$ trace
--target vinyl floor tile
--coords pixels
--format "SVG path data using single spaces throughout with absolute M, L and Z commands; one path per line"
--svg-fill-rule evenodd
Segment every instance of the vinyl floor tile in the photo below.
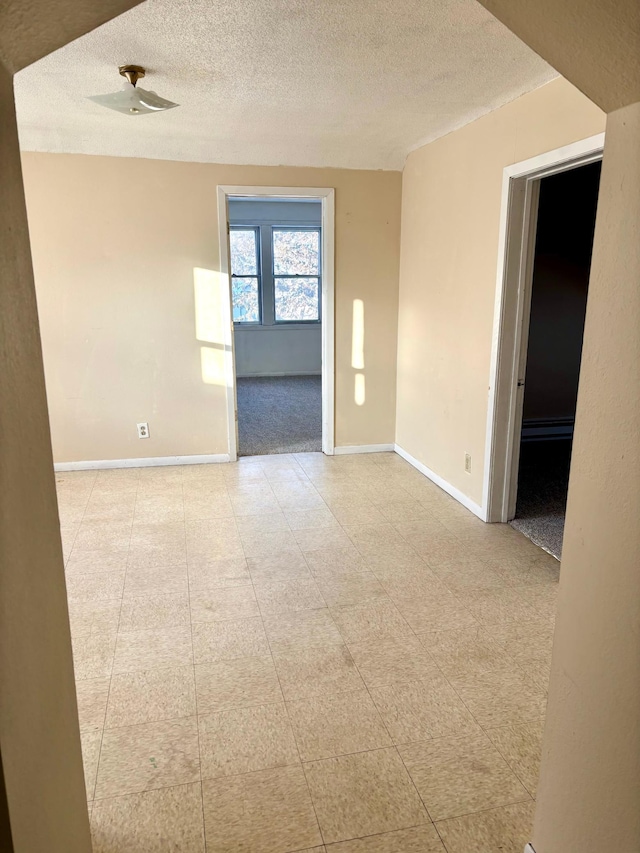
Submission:
M 288 702 L 288 708 L 301 757 L 304 762 L 338 755 L 360 752 L 391 746 L 391 740 L 380 716 L 366 689 L 329 696 L 316 696 L 306 699 Z
M 534 802 L 529 801 L 442 821 L 437 822 L 437 828 L 449 853 L 522 853 L 525 846 L 530 840 L 533 821 Z
M 264 614 L 264 625 L 272 652 L 278 653 L 297 646 L 322 646 L 334 644 L 342 645 L 342 637 L 328 608 L 309 609 L 275 614 Z
M 300 759 L 288 714 L 283 702 L 274 704 L 233 709 L 199 717 L 199 732 L 202 761 L 202 775 L 204 779 L 228 776 L 299 763 Z
M 224 710 L 273 703 L 282 701 L 282 693 L 272 658 L 268 655 L 259 657 L 245 657 L 196 665 L 195 669 L 196 681 L 196 691 L 199 713 L 204 714 Z
M 269 647 L 262 620 L 258 617 L 241 618 L 217 622 L 196 623 L 192 625 L 192 634 L 194 657 L 195 663 L 205 663 L 247 657 L 257 657 L 269 654 Z
M 81 734 L 94 853 L 446 853 L 520 853 L 530 836 L 550 667 L 559 565 L 507 525 L 485 525 L 394 453 L 334 456 L 310 453 L 240 459 L 234 464 L 57 473 Z
M 283 853 L 319 846 L 323 842 L 303 771 L 300 766 L 264 770 L 216 780 L 205 780 L 202 784 L 207 844 L 215 853 Z
M 192 665 L 166 669 L 155 669 L 115 674 L 111 679 L 105 724 L 107 728 L 133 725 L 192 716 L 196 713 L 194 672 Z
M 299 699 L 312 696 L 335 694 L 365 687 L 346 645 L 333 645 L 294 647 L 277 653 L 273 656 L 284 695 L 287 700 Z
M 420 681 L 405 683 L 372 689 L 371 694 L 393 739 L 396 744 L 408 743 L 441 736 L 472 734 L 479 729 L 472 716 L 448 681 L 439 673 L 431 673 Z
M 430 822 L 412 782 L 396 750 L 391 748 L 321 760 L 303 765 L 322 832 L 325 844 L 406 828 Z
M 196 717 L 178 719 L 104 730 L 96 784 L 96 799 L 182 784 L 200 780 L 200 766 Z
M 497 749 L 483 733 L 465 737 L 436 739 L 403 747 L 399 751 L 432 820 L 436 821 L 530 799 L 528 793 Z
M 205 853 L 204 825 L 200 782 L 95 801 L 91 817 L 93 853 L 158 853 L 173 851 L 181 853 Z
M 425 646 L 418 637 L 404 636 L 370 640 L 349 644 L 349 649 L 361 676 L 369 689 L 419 680 L 438 670 L 434 660 Z

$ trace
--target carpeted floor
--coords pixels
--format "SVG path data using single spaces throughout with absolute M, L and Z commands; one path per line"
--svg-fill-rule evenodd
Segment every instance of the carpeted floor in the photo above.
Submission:
M 571 454 L 571 441 L 524 442 L 521 449 L 516 516 L 510 524 L 557 558 L 561 557 Z
M 239 455 L 243 456 L 318 451 L 322 450 L 322 405 L 320 376 L 285 376 L 237 378 L 238 431 L 239 435 Z

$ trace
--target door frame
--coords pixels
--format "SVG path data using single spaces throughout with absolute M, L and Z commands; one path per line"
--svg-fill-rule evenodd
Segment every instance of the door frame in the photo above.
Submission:
M 605 134 L 602 133 L 507 167 L 503 173 L 498 262 L 490 375 L 483 490 L 483 505 L 486 522 L 507 522 L 515 516 L 523 409 L 524 385 L 530 317 L 534 256 L 540 180 L 545 177 L 602 160 Z
M 225 342 L 225 374 L 227 393 L 227 413 L 230 461 L 238 461 L 238 427 L 233 318 L 231 288 L 229 237 L 228 202 L 230 197 L 301 199 L 318 199 L 322 206 L 322 290 L 321 294 L 322 384 L 322 452 L 327 455 L 334 455 L 335 411 L 335 188 L 218 185 L 217 192 L 220 257 L 220 274 L 226 278 L 224 314 L 225 312 L 225 332 L 228 336 Z

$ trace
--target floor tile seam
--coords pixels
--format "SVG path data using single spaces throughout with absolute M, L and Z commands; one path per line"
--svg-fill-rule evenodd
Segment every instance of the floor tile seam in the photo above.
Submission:
M 113 648 L 107 693 L 104 724 L 106 723 L 111 693 L 112 681 L 114 673 L 115 661 L 120 626 L 128 566 L 128 557 L 131 545 L 131 540 L 133 529 L 133 520 L 138 499 L 139 483 L 139 478 L 136 483 L 134 507 L 134 511 L 132 519 L 129 540 L 129 547 L 127 551 L 127 558 L 125 564 L 124 577 L 122 589 L 121 604 L 118 615 L 118 619 L 115 631 L 115 640 Z M 104 740 L 105 725 L 103 725 L 98 753 L 92 799 L 95 799 L 95 795 L 102 757 L 102 753 Z
M 398 533 L 398 534 L 403 540 L 402 544 L 407 546 L 415 555 L 424 561 L 424 559 L 418 550 L 406 539 L 402 535 Z M 350 537 L 348 533 L 345 528 L 345 531 L 349 537 L 353 544 L 360 554 L 365 561 L 367 560 L 367 555 L 362 552 L 355 541 Z
M 435 823 L 432 817 L 425 801 L 421 794 L 405 761 L 397 745 L 396 746 L 396 751 L 408 777 L 410 780 L 415 792 L 419 799 L 431 824 L 435 827 Z
M 370 749 L 356 750 L 352 752 L 329 756 L 318 759 L 310 759 L 306 761 L 301 759 L 303 764 L 348 755 L 360 754 L 395 747 L 395 744 L 378 708 L 366 685 L 359 672 L 358 673 L 363 682 L 363 687 L 356 688 L 335 693 L 305 696 L 295 699 L 285 701 L 295 702 L 304 701 L 321 698 L 334 698 L 338 696 L 343 696 L 351 694 L 366 692 L 378 717 L 379 721 L 389 738 L 389 744 L 384 747 L 375 747 Z M 287 710 L 290 716 L 289 709 L 287 705 Z
M 372 834 L 359 836 L 341 841 L 332 842 L 326 845 L 327 853 L 330 853 L 331 848 L 338 845 L 354 841 L 365 841 L 369 839 L 374 839 L 381 838 L 386 835 L 402 832 L 413 829 L 419 829 L 429 825 L 423 822 L 420 823 L 394 830 L 385 830 L 387 831 Z M 299 851 L 294 851 L 294 853 L 306 853 L 307 848 L 304 848 Z M 434 826 L 433 822 L 429 821 L 430 825 Z
M 532 722 L 539 717 L 534 717 L 524 720 L 511 720 L 505 723 L 486 725 L 482 724 L 478 718 L 471 710 L 460 693 L 455 687 L 453 683 L 453 679 L 448 678 L 445 674 L 445 678 L 473 719 L 483 732 L 488 735 L 488 731 L 497 728 L 502 728 L 510 726 Z M 481 675 L 494 673 L 502 670 L 490 670 L 479 674 Z M 473 676 L 465 676 L 464 678 L 456 679 L 461 681 Z M 533 685 L 538 692 L 542 693 L 534 682 Z
M 489 813 L 508 808 L 511 806 L 531 803 L 535 803 L 535 801 L 529 794 L 528 797 L 498 806 L 493 806 L 472 811 L 446 818 L 442 818 L 433 822 L 437 830 L 438 828 L 438 824 L 446 823 L 447 822 Z
M 262 619 L 262 625 L 267 644 L 278 683 L 289 725 L 293 738 L 305 781 L 309 800 L 313 809 L 318 831 L 323 845 L 324 843 L 324 837 L 311 791 L 310 786 L 302 765 L 302 759 L 298 742 L 287 703 L 287 701 L 273 651 L 262 613 L 259 601 L 258 606 Z
M 280 678 L 271 646 L 265 623 L 261 604 L 256 591 L 255 585 L 250 571 L 248 569 L 255 602 L 256 601 L 261 622 L 262 631 L 266 641 L 275 674 L 278 681 L 282 701 L 285 702 L 285 697 Z M 247 567 L 248 565 L 248 560 L 245 554 L 245 560 L 247 560 Z
M 207 660 L 199 660 L 194 662 L 195 668 L 200 667 L 221 664 L 228 664 L 236 661 L 253 659 L 258 658 L 266 658 L 270 655 L 266 653 L 264 654 L 253 654 L 237 655 L 233 657 L 224 657 Z M 251 618 L 260 618 L 258 617 L 248 617 Z M 200 625 L 205 623 L 196 623 Z
M 179 716 L 169 717 L 163 717 L 159 719 L 153 719 L 135 723 L 127 723 L 115 726 L 104 726 L 104 732 L 121 732 L 126 729 L 131 729 L 138 728 L 142 726 L 153 726 L 168 723 L 172 723 L 189 720 L 194 720 L 197 727 L 198 715 L 195 711 L 195 713 L 183 714 Z
M 258 773 L 269 772 L 267 771 L 289 768 L 298 768 L 302 769 L 304 764 L 299 757 L 297 761 L 285 761 L 275 764 L 271 764 L 263 768 L 251 770 L 246 770 L 241 772 L 225 773 L 218 775 L 210 775 L 203 773 L 201 782 L 214 782 L 238 779 Z
M 202 784 L 202 752 L 200 738 L 200 727 L 198 723 L 198 695 L 195 666 L 195 650 L 193 636 L 193 625 L 191 601 L 191 593 L 187 539 L 187 532 L 186 515 L 184 512 L 184 476 L 181 476 L 181 483 L 184 525 L 184 537 L 185 559 L 187 579 L 187 593 L 189 620 L 189 633 L 191 645 L 191 666 L 193 677 L 194 700 L 196 727 L 196 738 L 198 753 L 198 762 L 200 797 L 200 804 L 204 845 L 204 849 L 206 852 L 206 826 L 204 816 L 204 796 Z
M 506 771 L 515 778 L 527 795 L 512 802 L 520 802 L 532 796 L 527 787 L 522 781 L 507 759 L 484 731 L 487 740 L 487 744 L 479 744 L 471 756 L 471 760 L 497 758 L 504 765 L 501 769 Z M 446 735 L 424 740 L 398 745 L 409 748 L 427 744 L 438 745 L 438 741 L 445 741 L 456 740 L 462 742 L 469 737 L 477 737 L 473 735 L 469 736 L 461 735 Z M 469 760 L 469 751 L 463 755 L 459 755 L 443 760 L 429 762 L 429 769 L 436 772 L 443 768 L 459 764 L 461 760 Z M 451 815 L 438 820 L 445 820 L 459 815 Z M 407 766 L 408 773 L 412 774 Z M 510 803 L 504 803 L 500 805 L 507 805 Z
M 88 491 L 88 495 L 85 503 L 80 521 L 77 527 L 71 547 L 69 550 L 69 555 L 65 561 L 63 552 L 63 562 L 66 572 L 66 565 L 72 554 L 75 546 L 75 542 L 80 529 L 85 517 L 97 480 L 97 473 L 91 482 L 91 487 Z M 60 518 L 59 505 L 58 506 L 58 520 L 60 523 Z M 58 498 L 56 494 L 57 502 L 58 504 Z M 55 482 L 55 474 L 54 476 L 54 484 Z
M 358 666 L 349 649 L 347 644 L 345 643 L 350 656 L 357 671 L 364 685 L 364 687 L 383 727 L 386 732 L 391 744 L 402 761 L 400 754 L 399 756 L 398 746 L 372 694 L 370 689 L 362 675 Z
M 189 714 L 181 714 L 174 716 L 164 716 L 157 718 L 147 719 L 137 722 L 128 722 L 117 725 L 107 725 L 105 719 L 104 731 L 117 731 L 128 728 L 132 728 L 141 726 L 154 725 L 160 723 L 167 723 L 194 718 L 198 718 L 197 713 L 193 713 Z
M 435 663 L 451 690 L 452 690 L 473 720 L 487 737 L 489 737 L 486 731 L 486 727 L 482 725 L 464 700 L 462 696 L 452 683 L 452 679 L 447 676 L 434 658 Z
M 286 705 L 286 700 L 283 698 L 276 701 L 265 702 L 264 700 L 255 701 L 239 704 L 240 705 L 234 704 L 222 707 L 215 707 L 210 710 L 198 710 L 198 717 L 204 717 L 211 716 L 215 714 L 246 710 L 264 707 L 268 705 L 277 705 L 285 703 Z
M 489 730 L 484 730 L 487 737 L 501 756 L 511 771 L 516 777 L 520 783 L 527 792 L 531 798 L 535 801 L 535 794 L 530 790 L 528 785 L 520 775 L 520 774 L 516 769 L 514 765 L 517 762 L 512 762 L 508 756 L 501 750 L 500 745 L 494 742 L 489 734 Z M 512 728 L 513 724 L 509 726 L 499 726 L 493 728 Z
M 431 655 L 435 665 L 443 676 L 449 683 L 452 687 L 454 686 L 450 683 L 455 680 L 464 680 L 477 674 L 481 675 L 496 672 L 504 669 L 504 667 L 495 667 L 488 669 L 484 669 L 472 672 L 473 673 L 465 673 L 454 676 L 447 674 L 441 664 L 439 664 L 436 658 Z M 426 651 L 429 651 L 428 647 Z
M 234 497 L 240 499 L 247 498 L 260 500 L 264 495 L 240 494 L 236 491 L 243 488 L 242 483 L 229 484 L 226 480 L 225 482 L 225 488 L 230 501 L 233 507 L 233 501 Z M 269 495 L 275 498 L 275 493 L 273 490 L 271 482 L 265 477 L 249 481 L 245 481 L 245 485 L 252 483 L 261 483 L 261 490 L 265 485 L 269 488 L 264 490 L 271 494 Z M 251 492 L 251 488 L 249 488 L 249 492 Z M 235 490 L 236 494 L 232 494 Z
M 94 798 L 91 802 L 96 803 L 103 803 L 109 801 L 116 800 L 125 797 L 137 796 L 160 791 L 165 791 L 173 789 L 185 788 L 189 786 L 198 785 L 202 790 L 202 780 L 195 780 L 188 782 L 182 782 L 175 784 L 165 785 L 133 791 L 128 791 Z
M 372 686 L 368 684 L 362 675 L 361 676 L 366 686 L 369 691 L 384 689 L 395 687 L 400 687 L 420 682 L 424 679 L 416 678 L 404 678 L 400 681 L 393 681 L 378 685 Z M 440 669 L 434 661 L 433 664 L 434 668 L 437 669 L 439 674 L 442 674 Z M 350 653 L 352 652 L 348 644 L 345 643 L 349 649 Z M 403 639 L 401 638 L 386 638 L 389 639 Z M 363 641 L 367 643 L 372 641 Z M 428 652 L 428 648 L 424 650 Z
M 445 842 L 445 840 L 436 823 L 432 822 L 444 850 L 448 853 L 455 853 L 451 850 L 450 849 Z

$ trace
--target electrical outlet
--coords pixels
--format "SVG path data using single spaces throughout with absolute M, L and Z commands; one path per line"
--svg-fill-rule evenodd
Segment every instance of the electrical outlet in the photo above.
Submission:
M 149 426 L 147 422 L 142 423 L 138 423 L 137 427 L 138 439 L 145 439 L 149 438 Z
M 466 473 L 471 474 L 472 466 L 472 459 L 471 454 L 465 452 L 464 461 L 464 469 Z

